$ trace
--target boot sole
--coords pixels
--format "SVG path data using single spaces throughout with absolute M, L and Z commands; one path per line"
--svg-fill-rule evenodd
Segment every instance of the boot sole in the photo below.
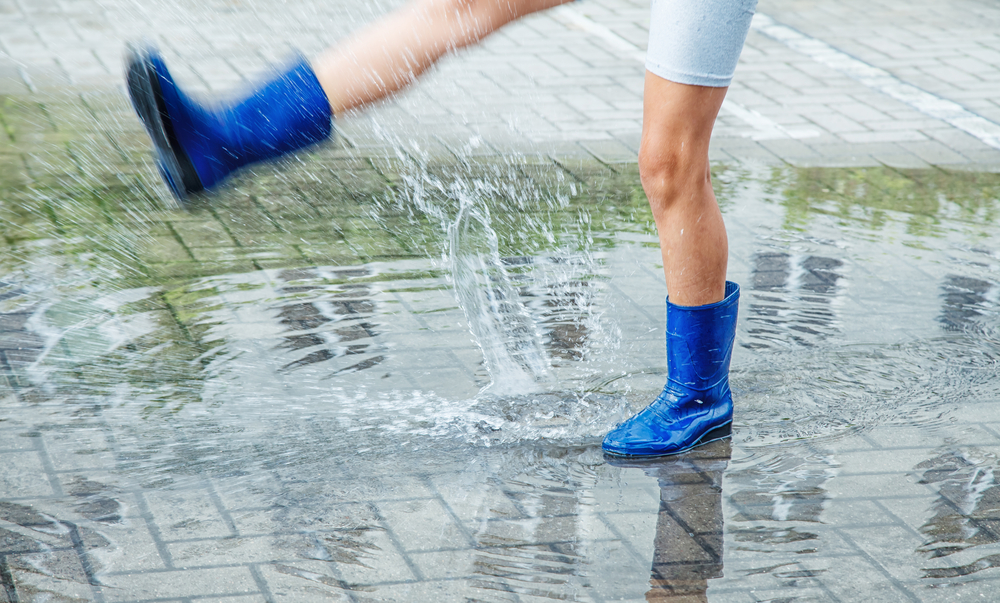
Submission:
M 174 183 L 170 188 L 177 198 L 183 202 L 187 195 L 198 192 L 204 189 L 191 161 L 180 145 L 173 128 L 162 94 L 157 73 L 149 57 L 149 51 L 129 45 L 127 49 L 126 62 L 126 82 L 133 107 L 143 123 L 152 141 L 168 179 Z
M 700 446 L 719 440 L 725 439 L 731 437 L 732 433 L 732 423 L 731 421 L 708 431 L 692 444 L 685 448 L 676 451 L 650 454 L 628 454 L 603 450 L 604 454 L 614 457 L 631 458 L 650 458 L 672 456 L 682 454 Z

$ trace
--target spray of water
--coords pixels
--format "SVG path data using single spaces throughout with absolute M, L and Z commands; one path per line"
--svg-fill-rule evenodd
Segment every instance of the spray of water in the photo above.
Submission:
M 550 245 L 556 240 L 547 221 L 524 217 L 539 208 L 564 206 L 569 200 L 564 196 L 547 194 L 527 183 L 523 174 L 517 173 L 520 157 L 511 154 L 504 163 L 491 165 L 485 174 L 473 175 L 473 165 L 467 160 L 460 161 L 459 168 L 465 173 L 457 173 L 446 179 L 432 173 L 428 168 L 428 156 L 417 149 L 396 144 L 397 157 L 405 167 L 403 201 L 438 220 L 447 233 L 445 255 L 457 300 L 465 315 L 471 332 L 481 350 L 492 382 L 481 392 L 497 396 L 532 394 L 543 390 L 549 385 L 550 363 L 543 344 L 542 330 L 521 299 L 520 289 L 508 267 L 510 260 L 505 260 L 498 228 L 504 227 L 522 236 L 521 244 L 530 246 L 530 236 L 540 238 Z M 465 152 L 471 151 L 478 143 L 474 139 Z
M 461 204 L 456 221 L 448 227 L 451 274 L 457 297 L 483 355 L 492 382 L 487 388 L 492 394 L 503 395 L 534 393 L 545 379 L 548 371 L 548 360 L 541 342 L 538 327 L 524 306 L 500 256 L 497 233 L 491 228 L 489 207 L 477 197 L 460 190 L 459 200 Z

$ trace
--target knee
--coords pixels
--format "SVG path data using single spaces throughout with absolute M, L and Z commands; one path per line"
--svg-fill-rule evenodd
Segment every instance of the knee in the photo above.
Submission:
M 710 184 L 707 150 L 703 150 L 695 141 L 669 136 L 652 136 L 644 135 L 641 142 L 638 160 L 641 183 L 649 201 L 653 214 L 657 216 L 679 202 L 698 199 L 701 195 L 693 194 Z

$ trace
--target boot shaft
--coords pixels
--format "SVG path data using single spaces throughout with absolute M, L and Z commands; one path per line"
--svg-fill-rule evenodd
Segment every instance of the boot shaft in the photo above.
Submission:
M 708 389 L 727 379 L 735 337 L 740 288 L 736 283 L 726 281 L 724 300 L 701 306 L 677 306 L 667 301 L 666 342 L 668 370 L 668 380 L 684 387 L 701 390 Z
M 226 107 L 223 113 L 232 147 L 229 151 L 239 159 L 236 163 L 247 164 L 274 158 L 327 139 L 332 131 L 332 117 L 328 100 L 311 66 L 304 57 L 298 56 L 295 61 L 271 78 L 260 83 L 243 99 Z
M 204 103 L 191 97 L 178 87 L 160 55 L 154 50 L 146 50 L 146 57 L 156 74 L 154 94 L 162 104 L 159 110 L 170 141 L 170 148 L 180 161 L 189 163 L 196 174 L 196 182 L 190 185 L 185 181 L 186 193 L 209 188 L 242 166 L 274 158 L 327 139 L 332 131 L 332 113 L 325 93 L 309 63 L 301 55 L 281 70 L 260 81 L 241 96 L 224 103 Z

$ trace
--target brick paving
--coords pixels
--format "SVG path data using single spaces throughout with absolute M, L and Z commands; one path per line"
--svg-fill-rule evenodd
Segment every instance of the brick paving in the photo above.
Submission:
M 913 168 L 948 164 L 988 170 L 997 163 L 997 145 L 891 96 L 869 81 L 808 51 L 809 45 L 821 44 L 934 99 L 955 103 L 996 134 L 1000 127 L 997 27 L 1000 11 L 989 2 L 969 1 L 947 3 L 847 2 L 832 8 L 820 2 L 763 1 L 713 140 L 713 158 L 728 161 L 760 161 L 806 166 L 884 165 Z M 393 101 L 339 123 L 348 145 L 378 153 L 398 138 L 413 140 L 430 153 L 467 145 L 470 139 L 482 139 L 485 149 L 590 154 L 607 161 L 634 160 L 641 119 L 642 57 L 648 25 L 646 2 L 581 2 L 510 25 L 480 46 L 445 61 L 420 84 Z M 0 34 L 0 84 L 4 93 L 46 102 L 78 104 L 80 94 L 100 94 L 121 86 L 120 60 L 124 41 L 143 37 L 159 41 L 180 78 L 194 90 L 226 92 L 291 53 L 291 45 L 311 55 L 372 18 L 376 11 L 341 2 L 297 2 L 292 5 L 267 1 L 158 3 L 114 1 L 7 0 L 3 6 L 3 28 Z M 800 36 L 796 46 L 767 26 L 774 23 Z
M 405 164 L 345 157 L 316 160 L 237 182 L 236 191 L 190 212 L 155 210 L 135 220 L 143 199 L 123 185 L 100 188 L 107 210 L 86 218 L 78 191 L 38 187 L 21 194 L 22 216 L 5 206 L 8 242 L 6 285 L 0 322 L 3 367 L 0 489 L 1 583 L 10 602 L 51 596 L 98 601 L 520 600 L 571 599 L 600 601 L 702 596 L 721 601 L 760 601 L 798 596 L 822 601 L 887 600 L 946 601 L 992 593 L 995 491 L 991 478 L 1000 431 L 988 317 L 997 304 L 996 255 L 961 242 L 996 230 L 991 221 L 955 221 L 970 232 L 921 232 L 922 209 L 946 197 L 975 213 L 979 198 L 996 200 L 1000 182 L 992 175 L 874 169 L 802 170 L 763 203 L 745 190 L 776 185 L 772 171 L 721 170 L 716 176 L 731 232 L 731 277 L 745 285 L 735 380 L 741 407 L 736 440 L 662 463 L 604 462 L 595 446 L 602 415 L 586 445 L 469 446 L 461 435 L 476 422 L 441 423 L 433 408 L 471 398 L 489 381 L 460 309 L 435 263 L 436 227 L 380 201 L 380 192 L 406 175 Z M 626 367 L 639 400 L 658 388 L 661 341 L 662 297 L 653 234 L 639 223 L 556 280 L 556 293 L 529 287 L 525 294 L 544 335 L 558 385 L 582 391 L 589 386 L 572 354 L 584 354 L 602 380 Z M 627 225 L 644 200 L 627 192 L 636 168 L 593 163 L 519 165 L 534 187 L 572 178 L 588 192 L 550 214 L 553 231 L 567 235 L 582 213 Z M 844 211 L 796 206 L 824 188 Z M 861 379 L 861 391 L 812 386 L 816 374 L 835 380 Z M 804 442 L 765 445 L 787 430 L 789 411 Z M 107 223 L 138 236 L 123 239 L 132 255 L 108 241 Z M 603 323 L 623 331 L 617 347 L 595 330 Z M 810 238 L 796 237 L 788 219 L 810 221 Z M 32 249 L 47 240 L 63 240 L 60 256 Z M 521 223 L 496 220 L 502 241 Z M 879 192 L 871 202 L 854 192 L 859 185 Z M 783 402 L 810 396 L 804 413 Z M 588 307 L 602 312 L 601 322 L 585 321 Z M 99 270 L 126 264 L 132 273 Z M 353 187 L 333 185 L 350 173 Z M 80 269 L 96 253 L 97 267 Z
M 553 382 L 638 403 L 661 386 L 662 283 L 636 171 L 647 4 L 587 0 L 510 26 L 482 46 L 447 60 L 417 87 L 371 111 L 342 120 L 337 144 L 236 179 L 232 190 L 183 211 L 172 210 L 150 165 L 148 144 L 121 91 L 120 61 L 124 40 L 155 36 L 184 80 L 199 91 L 227 91 L 297 47 L 314 53 L 374 16 L 378 9 L 349 3 L 218 0 L 153 4 L 120 0 L 0 0 L 0 178 L 4 252 L 0 261 L 0 602 L 42 601 L 695 600 L 939 601 L 990 600 L 997 587 L 996 462 L 1000 431 L 996 410 L 997 206 L 996 103 L 1000 9 L 986 2 L 763 2 L 712 143 L 719 193 L 730 228 L 731 276 L 745 288 L 734 380 L 741 401 L 735 440 L 654 465 L 604 462 L 595 445 L 608 415 L 570 415 L 570 423 L 594 430 L 582 444 L 467 445 L 464 436 L 490 438 L 489 419 L 558 433 L 565 423 L 483 403 L 444 423 L 433 409 L 473 397 L 490 380 L 444 274 L 444 228 L 456 219 L 451 204 L 412 198 L 413 178 L 429 173 L 444 182 L 454 170 L 545 192 L 534 210 L 499 204 L 493 223 L 513 275 L 554 274 L 522 293 L 552 359 Z M 521 236 L 543 223 L 565 247 Z M 573 262 L 542 261 L 554 248 Z M 560 413 L 558 395 L 538 403 Z M 523 248 L 539 251 L 519 265 Z

